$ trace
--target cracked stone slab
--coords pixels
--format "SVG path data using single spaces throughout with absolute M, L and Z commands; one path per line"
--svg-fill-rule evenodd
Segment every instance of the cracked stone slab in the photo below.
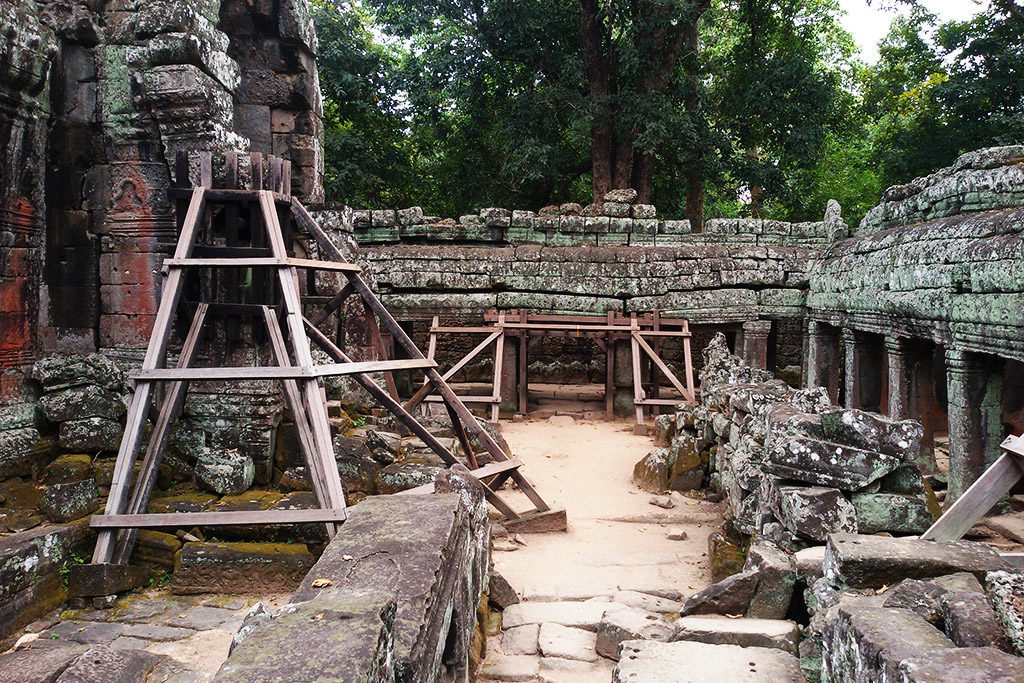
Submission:
M 504 656 L 484 665 L 480 673 L 481 677 L 488 680 L 515 682 L 522 681 L 533 681 L 539 675 L 540 663 L 540 658 L 535 656 L 518 655 L 520 656 Z
M 501 651 L 507 655 L 532 655 L 538 653 L 538 637 L 540 626 L 536 624 L 528 624 L 503 631 L 501 641 Z
M 735 619 L 718 616 L 686 616 L 679 619 L 674 623 L 671 641 L 692 641 L 713 644 L 735 645 L 743 647 L 752 647 L 773 648 L 796 655 L 800 637 L 799 626 L 793 621 L 776 619 L 746 618 Z
M 502 619 L 504 627 L 511 628 L 527 624 L 545 624 L 549 623 L 595 631 L 606 611 L 624 607 L 616 603 L 600 602 L 524 602 L 509 607 L 503 613 Z

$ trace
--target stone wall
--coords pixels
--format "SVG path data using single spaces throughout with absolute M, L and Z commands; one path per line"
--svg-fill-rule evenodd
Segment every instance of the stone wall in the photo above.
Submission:
M 0 227 L 0 370 L 30 365 L 39 355 L 55 351 L 84 352 L 100 350 L 127 358 L 138 357 L 147 342 L 159 296 L 161 259 L 174 247 L 175 227 L 168 192 L 173 162 L 178 151 L 253 151 L 290 158 L 294 192 L 304 200 L 322 200 L 321 101 L 314 58 L 317 45 L 305 0 L 246 2 L 235 0 L 78 2 L 17 0 L 0 8 L 5 39 L 0 57 Z M 0 398 L 9 403 L 22 390 L 20 378 L 3 373 Z

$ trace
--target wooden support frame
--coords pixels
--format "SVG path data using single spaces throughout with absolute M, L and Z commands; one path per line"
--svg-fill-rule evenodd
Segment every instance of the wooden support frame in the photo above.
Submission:
M 501 393 L 505 341 L 511 337 L 518 339 L 517 406 L 521 414 L 528 411 L 528 354 L 531 341 L 542 336 L 587 336 L 594 339 L 606 354 L 605 397 L 605 412 L 610 419 L 614 414 L 614 399 L 615 341 L 628 339 L 631 346 L 631 363 L 634 407 L 636 423 L 643 426 L 645 406 L 673 406 L 683 402 L 696 402 L 696 393 L 691 352 L 691 334 L 688 320 L 663 318 L 658 310 L 642 316 L 634 313 L 627 317 L 610 311 L 604 316 L 534 314 L 521 311 L 499 311 L 486 314 L 484 320 L 490 325 L 472 326 L 440 325 L 438 315 L 433 316 L 429 336 L 429 359 L 434 357 L 438 334 L 486 334 L 485 338 L 442 375 L 446 382 L 495 343 L 494 370 L 490 395 L 460 395 L 463 403 L 490 405 L 491 421 L 496 423 L 500 417 Z M 669 338 L 681 338 L 683 347 L 684 375 L 682 381 L 660 356 L 660 341 Z M 404 405 L 410 410 L 425 401 L 439 401 L 443 399 L 430 395 L 433 388 L 428 381 Z M 655 369 L 668 380 L 677 397 L 659 397 L 660 384 Z M 648 396 L 644 387 L 643 364 L 646 360 L 653 365 L 650 383 L 652 396 Z M 667 325 L 681 328 L 677 330 L 665 329 Z

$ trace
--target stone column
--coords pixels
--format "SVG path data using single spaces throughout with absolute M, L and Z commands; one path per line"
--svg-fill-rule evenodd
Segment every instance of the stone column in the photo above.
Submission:
M 825 387 L 832 401 L 838 403 L 838 362 L 834 335 L 826 324 L 815 321 L 809 321 L 807 329 L 805 387 Z
M 762 369 L 767 367 L 768 337 L 773 323 L 769 320 L 746 321 L 743 325 L 742 343 L 740 354 L 749 366 Z
M 495 343 L 504 344 L 502 370 L 499 380 L 501 401 L 500 408 L 501 412 L 510 415 L 518 411 L 518 368 L 519 338 L 506 335 Z
M 907 347 L 907 340 L 898 337 L 886 336 L 885 345 L 888 361 L 888 415 L 894 419 L 904 419 L 911 416 L 910 403 L 911 370 Z
M 949 432 L 949 454 L 950 462 L 948 500 L 956 500 L 985 470 L 999 455 L 999 444 L 1003 438 L 1002 419 L 1002 362 L 994 358 L 968 352 L 955 346 L 946 349 Z
M 860 368 L 857 336 L 856 332 L 848 328 L 843 328 L 840 337 L 843 353 L 844 380 L 843 385 L 843 405 L 847 408 L 860 408 L 859 394 L 860 390 Z
M 632 364 L 632 351 L 629 336 L 615 340 L 614 345 L 614 411 L 617 416 L 630 416 L 634 415 Z

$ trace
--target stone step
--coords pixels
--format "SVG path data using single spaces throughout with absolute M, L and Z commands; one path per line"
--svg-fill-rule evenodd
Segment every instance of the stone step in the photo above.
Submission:
M 622 645 L 622 656 L 613 673 L 612 683 L 772 683 L 803 682 L 798 658 L 776 649 L 709 644 L 685 641 L 666 643 L 654 641 L 624 641 Z
M 747 618 L 732 618 L 716 616 L 688 616 L 679 618 L 675 623 L 671 641 L 691 641 L 712 644 L 723 644 L 747 647 L 775 648 L 796 655 L 800 637 L 798 624 L 787 620 Z
M 510 606 L 504 610 L 502 617 L 503 628 L 509 629 L 528 624 L 555 624 L 595 631 L 606 611 L 625 608 L 622 604 L 610 602 L 589 601 L 585 602 L 525 602 Z

